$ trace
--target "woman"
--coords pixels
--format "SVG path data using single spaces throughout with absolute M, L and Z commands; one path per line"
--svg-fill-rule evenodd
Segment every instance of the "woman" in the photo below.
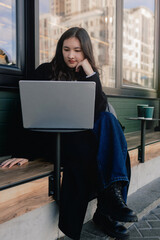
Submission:
M 72 27 L 63 33 L 58 42 L 56 52 L 53 60 L 49 63 L 45 63 L 39 66 L 36 71 L 35 78 L 37 79 L 73 81 L 94 81 L 96 84 L 95 114 L 94 129 L 82 132 L 66 134 L 62 135 L 62 161 L 64 168 L 63 179 L 61 192 L 60 207 L 59 228 L 68 236 L 73 239 L 79 239 L 88 203 L 92 198 L 97 197 L 97 208 L 93 218 L 94 223 L 100 227 L 109 236 L 121 239 L 128 239 L 129 235 L 127 229 L 116 221 L 131 222 L 137 221 L 137 216 L 132 210 L 128 208 L 125 202 L 127 198 L 127 191 L 129 183 L 129 171 L 130 167 L 127 152 L 127 144 L 120 125 L 118 121 L 111 113 L 105 112 L 107 105 L 107 98 L 103 92 L 99 77 L 98 70 L 95 63 L 91 41 L 89 36 L 85 29 L 76 27 Z M 3 162 L 2 167 L 11 166 L 15 164 L 23 164 L 27 159 L 11 159 Z

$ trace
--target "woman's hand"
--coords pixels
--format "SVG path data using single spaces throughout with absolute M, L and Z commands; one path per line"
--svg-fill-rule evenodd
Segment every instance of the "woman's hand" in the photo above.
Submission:
M 84 60 L 78 63 L 76 67 L 76 70 L 74 71 L 79 72 L 80 67 L 82 67 L 84 71 L 86 74 L 87 75 L 89 76 L 90 75 L 94 73 L 94 72 L 88 60 L 86 59 L 84 59 Z
M 9 168 L 13 167 L 15 165 L 20 165 L 20 166 L 28 162 L 30 160 L 23 158 L 10 158 L 12 159 L 8 159 L 1 163 L 0 166 L 2 168 L 8 167 Z

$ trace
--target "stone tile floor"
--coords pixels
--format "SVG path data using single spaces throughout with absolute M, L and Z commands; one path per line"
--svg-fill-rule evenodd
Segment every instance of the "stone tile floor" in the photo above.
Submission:
M 159 206 L 152 210 L 140 220 L 136 223 L 132 224 L 129 228 L 130 236 L 129 240 L 160 240 L 160 204 Z M 85 224 L 84 225 L 83 230 L 81 236 L 81 240 L 110 240 L 113 239 L 109 237 L 103 233 L 98 229 L 96 227 L 92 221 L 92 220 Z M 68 240 L 71 238 L 66 237 L 63 239 Z M 115 240 L 119 240 L 121 239 L 117 239 Z
M 153 210 L 148 214 L 143 217 L 140 221 L 134 224 L 129 228 L 130 234 L 130 240 L 160 240 L 160 206 L 159 206 Z

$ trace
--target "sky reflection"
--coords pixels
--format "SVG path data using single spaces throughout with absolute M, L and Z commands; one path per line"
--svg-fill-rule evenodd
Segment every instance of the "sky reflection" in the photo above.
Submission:
M 16 59 L 16 29 L 15 18 L 16 20 L 15 11 L 15 0 L 0 0 L 0 41 L 0 49 L 4 50 L 4 51 L 7 55 L 10 61 L 15 63 Z
M 149 8 L 153 13 L 154 11 L 154 0 L 124 0 L 124 8 L 134 8 L 142 6 Z

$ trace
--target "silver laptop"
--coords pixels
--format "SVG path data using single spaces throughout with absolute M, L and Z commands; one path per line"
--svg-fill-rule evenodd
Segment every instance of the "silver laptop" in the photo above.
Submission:
M 22 80 L 19 82 L 20 90 L 20 94 L 22 111 L 23 123 L 24 128 L 39 129 L 92 129 L 94 122 L 95 93 L 95 82 L 61 81 L 47 81 L 35 80 L 37 81 L 29 80 Z

